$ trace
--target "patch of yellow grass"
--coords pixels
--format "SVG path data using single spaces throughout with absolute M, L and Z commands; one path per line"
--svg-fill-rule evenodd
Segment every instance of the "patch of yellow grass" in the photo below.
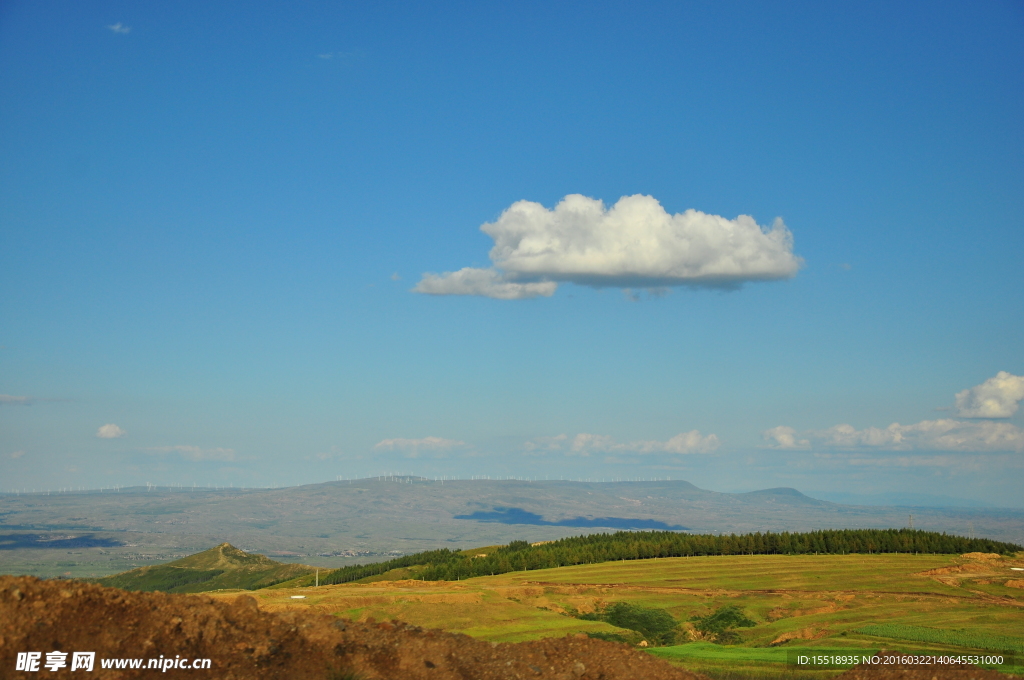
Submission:
M 738 605 L 759 624 L 741 632 L 747 645 L 762 646 L 800 639 L 811 645 L 850 645 L 862 640 L 855 630 L 868 623 L 886 622 L 945 628 L 966 628 L 1013 636 L 1024 613 L 1024 594 L 1018 599 L 986 594 L 955 569 L 984 562 L 995 567 L 997 561 L 967 557 L 919 555 L 771 556 L 757 555 L 661 559 L 597 564 L 506 574 L 454 582 L 429 582 L 408 580 L 255 591 L 261 609 L 311 608 L 338 616 L 380 620 L 397 619 L 425 627 L 443 629 L 495 641 L 514 641 L 584 632 L 617 631 L 606 623 L 580 620 L 566 615 L 570 610 L 586 614 L 618 600 L 667 610 L 680 621 L 704 615 L 725 604 Z M 959 576 L 953 584 L 941 577 Z M 993 584 L 1003 592 L 1016 592 Z

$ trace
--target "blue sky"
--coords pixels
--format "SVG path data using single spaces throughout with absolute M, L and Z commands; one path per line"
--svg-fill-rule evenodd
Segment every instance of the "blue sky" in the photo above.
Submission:
M 10 3 L 0 6 L 0 484 L 5 489 L 145 483 L 292 484 L 394 471 L 428 475 L 672 477 L 724 492 L 787 485 L 815 494 L 921 492 L 1019 506 L 1024 469 L 1024 418 L 1018 407 L 1024 369 L 1024 5 L 1017 3 L 535 3 Z M 713 244 L 699 252 L 662 247 L 705 237 Z

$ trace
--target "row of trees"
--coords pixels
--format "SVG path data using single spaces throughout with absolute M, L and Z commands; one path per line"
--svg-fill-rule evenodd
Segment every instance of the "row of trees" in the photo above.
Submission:
M 756 554 L 784 554 L 917 553 L 958 554 L 968 552 L 1011 554 L 1024 548 L 1015 544 L 909 529 L 856 529 L 852 530 L 825 530 L 802 533 L 771 532 L 736 535 L 697 535 L 665 531 L 641 532 L 622 532 L 573 537 L 535 546 L 523 541 L 515 541 L 483 557 L 474 557 L 446 549 L 415 554 L 381 563 L 340 568 L 329 575 L 325 583 L 344 583 L 383 573 L 392 569 L 415 567 L 415 577 L 427 580 L 454 580 L 519 571 L 604 562 L 669 557 Z
M 337 584 L 351 582 L 378 575 L 394 569 L 433 564 L 440 564 L 458 560 L 463 556 L 459 552 L 448 549 L 441 549 L 408 555 L 383 562 L 364 565 L 356 565 L 339 568 L 320 578 L 320 582 L 324 584 Z

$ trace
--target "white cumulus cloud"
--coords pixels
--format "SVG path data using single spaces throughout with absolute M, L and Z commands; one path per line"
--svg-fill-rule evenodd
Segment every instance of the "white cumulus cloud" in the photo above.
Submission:
M 9 404 L 28 405 L 32 403 L 32 399 L 27 396 L 21 396 L 0 394 L 0 404 Z
M 538 437 L 528 441 L 524 445 L 524 450 L 529 453 L 533 453 L 542 454 L 549 451 L 558 451 L 562 450 L 568 438 L 565 433 L 554 436 Z
M 153 447 L 146 450 L 152 453 L 162 454 L 171 453 L 177 453 L 187 459 L 194 461 L 232 461 L 236 459 L 236 453 L 234 449 L 228 448 L 206 448 L 190 445 L 177 445 L 173 446 Z
M 1024 396 L 1024 377 L 1001 371 L 979 385 L 955 394 L 957 415 L 971 420 L 948 418 L 921 421 L 907 426 L 896 422 L 884 427 L 867 427 L 861 430 L 849 424 L 839 424 L 824 430 L 812 430 L 801 433 L 790 427 L 780 426 L 761 433 L 770 449 L 805 449 L 851 451 L 937 451 L 982 453 L 999 452 L 1024 452 L 1024 429 L 1010 423 L 991 420 L 1011 417 L 1016 413 Z
M 799 439 L 794 428 L 786 426 L 778 426 L 762 432 L 762 436 L 767 443 L 768 448 L 795 450 L 810 448 L 810 442 L 806 439 Z
M 466 443 L 462 441 L 443 438 L 432 436 L 416 439 L 397 438 L 382 440 L 375 445 L 374 449 L 380 451 L 400 451 L 413 458 L 418 457 L 422 451 L 443 452 L 458 448 L 465 447 Z
M 895 422 L 884 428 L 874 427 L 858 429 L 848 424 L 840 424 L 824 430 L 804 432 L 805 440 L 797 440 L 795 431 L 790 428 L 781 428 L 783 440 L 791 436 L 795 443 L 806 442 L 815 448 L 854 450 L 929 451 L 985 452 L 992 451 L 1024 451 L 1024 430 L 1009 423 L 986 421 L 965 421 L 953 419 L 924 420 L 907 426 Z M 780 443 L 774 448 L 808 448 L 801 446 L 784 446 L 781 440 L 775 439 Z M 766 440 L 773 430 L 765 433 Z
M 100 427 L 99 427 L 95 435 L 98 438 L 110 439 L 123 437 L 127 434 L 126 431 L 115 424 L 106 424 Z
M 128 34 L 132 30 L 130 26 L 123 25 L 120 21 L 117 23 L 106 27 L 114 33 L 123 34 Z
M 959 416 L 969 418 L 1008 418 L 1016 413 L 1020 402 L 1024 397 L 1024 376 L 1017 376 L 1002 370 L 979 385 L 955 394 L 957 412 Z
M 566 451 L 567 455 L 589 456 L 593 453 L 625 453 L 648 454 L 660 453 L 677 454 L 690 454 L 711 453 L 719 447 L 720 442 L 715 434 L 704 435 L 698 430 L 678 434 L 666 441 L 650 440 L 640 440 L 622 443 L 607 435 L 584 433 L 577 434 L 568 445 Z M 548 438 L 549 448 L 560 443 L 556 438 Z
M 426 273 L 414 290 L 421 293 L 480 295 L 506 300 L 551 295 L 559 281 L 591 286 L 654 288 L 684 285 L 707 286 L 735 286 L 748 281 L 786 279 L 795 275 L 803 261 L 793 253 L 793 236 L 780 218 L 769 228 L 759 226 L 751 216 L 742 215 L 732 220 L 694 210 L 670 215 L 653 196 L 637 195 L 622 197 L 609 209 L 599 200 L 572 193 L 550 210 L 535 202 L 520 200 L 504 211 L 496 222 L 483 224 L 480 229 L 495 240 L 489 255 L 494 266 L 486 269 L 470 268 L 439 274 Z

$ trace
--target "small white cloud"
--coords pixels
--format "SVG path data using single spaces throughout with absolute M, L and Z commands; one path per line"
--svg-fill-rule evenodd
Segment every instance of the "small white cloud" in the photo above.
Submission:
M 712 434 L 704 436 L 696 429 L 686 433 L 680 433 L 665 442 L 652 441 L 636 442 L 630 445 L 631 450 L 637 450 L 642 453 L 659 452 L 682 454 L 697 453 L 711 453 L 719 448 L 720 443 L 716 435 Z
M 539 296 L 550 297 L 557 288 L 557 283 L 549 282 L 518 283 L 509 281 L 494 269 L 464 268 L 455 272 L 446 272 L 442 274 L 426 273 L 412 291 L 433 295 L 475 295 L 505 300 L 534 298 Z
M 351 67 L 362 61 L 367 55 L 360 50 L 355 49 L 348 51 L 338 51 L 318 53 L 317 56 L 320 60 L 329 61 L 340 67 Z
M 844 448 L 868 447 L 885 448 L 909 448 L 909 442 L 904 442 L 906 428 L 896 422 L 885 428 L 869 427 L 862 430 L 858 430 L 849 424 L 840 424 L 826 430 L 815 433 L 826 446 Z
M 826 430 L 805 433 L 816 447 L 843 449 L 868 449 L 902 451 L 919 450 L 972 452 L 993 451 L 1024 451 L 1024 430 L 1009 423 L 985 421 L 961 421 L 953 419 L 924 420 L 910 425 L 892 424 L 885 428 L 871 427 L 859 430 L 848 424 L 840 424 Z
M 27 396 L 20 396 L 0 394 L 0 404 L 28 405 L 32 403 L 32 398 Z
M 26 454 L 24 450 L 18 450 L 20 451 L 15 451 L 9 454 L 10 459 L 17 459 L 22 457 Z
M 798 439 L 795 428 L 784 426 L 778 426 L 762 432 L 762 436 L 767 443 L 767 447 L 775 449 L 798 450 L 810 448 L 810 442 L 806 439 Z
M 760 227 L 751 216 L 742 215 L 733 220 L 692 210 L 670 216 L 655 198 L 643 195 L 625 196 L 608 209 L 602 201 L 575 194 L 566 196 L 551 211 L 535 201 L 518 201 L 504 211 L 496 222 L 482 225 L 481 230 L 495 239 L 489 255 L 494 267 L 486 269 L 465 268 L 459 271 L 425 275 L 413 291 L 431 294 L 481 295 L 505 300 L 552 295 L 559 281 L 597 287 L 660 288 L 679 285 L 733 287 L 748 281 L 786 279 L 795 275 L 803 260 L 792 253 L 792 234 L 780 218 L 769 228 Z
M 393 281 L 397 281 L 401 280 L 402 277 L 400 276 L 398 272 L 394 272 L 389 278 Z
M 112 32 L 120 34 L 127 34 L 131 32 L 131 27 L 124 25 L 120 22 L 112 25 L 108 25 L 107 28 L 111 30 Z
M 562 449 L 568 438 L 565 433 L 554 436 L 546 437 L 538 437 L 528 441 L 524 445 L 524 450 L 529 453 L 542 454 L 551 451 L 558 451 Z
M 375 445 L 374 449 L 380 451 L 400 451 L 409 457 L 417 458 L 422 451 L 444 452 L 468 446 L 462 441 L 430 436 L 420 439 L 411 439 L 399 438 L 382 440 Z
M 979 385 L 955 394 L 957 414 L 962 417 L 971 418 L 1007 418 L 1015 414 L 1019 407 L 1019 403 L 1024 397 L 1024 376 L 1017 376 L 1001 370 L 994 376 Z
M 110 439 L 123 437 L 127 434 L 125 430 L 114 424 L 106 424 L 97 429 L 95 436 L 98 438 Z
M 719 448 L 720 442 L 715 434 L 704 436 L 697 429 L 692 431 L 678 434 L 666 441 L 642 440 L 624 443 L 616 442 L 611 436 L 585 433 L 576 434 L 568 450 L 567 455 L 589 456 L 592 452 L 610 453 L 615 452 L 630 452 L 640 454 L 666 453 L 673 454 L 690 454 L 711 453 Z
M 593 452 L 605 452 L 615 450 L 616 446 L 620 446 L 610 435 L 602 435 L 587 433 L 579 433 L 573 439 L 568 451 L 568 455 L 573 455 L 588 456 Z
M 185 445 L 174 445 L 176 446 L 152 447 L 146 450 L 157 454 L 177 453 L 188 460 L 197 461 L 232 461 L 236 460 L 236 453 L 234 449 L 228 448 L 202 448 L 197 446 Z
M 321 461 L 325 461 L 339 459 L 346 457 L 340 449 L 336 446 L 332 446 L 329 451 L 324 451 L 315 453 L 310 456 L 305 456 L 304 460 L 311 460 L 315 459 Z

